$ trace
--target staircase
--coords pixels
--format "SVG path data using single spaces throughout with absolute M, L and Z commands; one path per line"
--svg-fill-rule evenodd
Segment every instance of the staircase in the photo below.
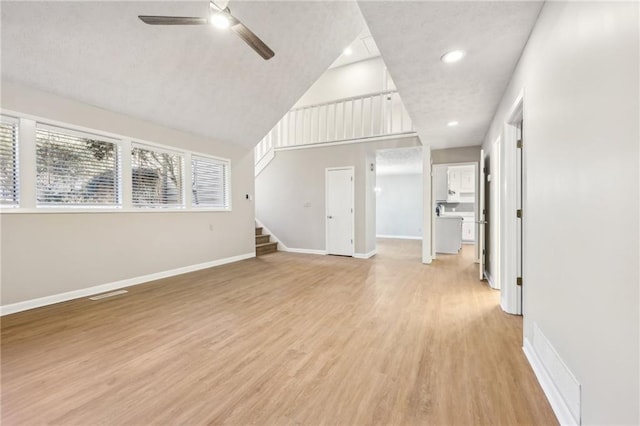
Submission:
M 255 238 L 256 252 L 256 256 L 259 256 L 271 253 L 277 252 L 277 242 L 270 242 L 270 235 L 266 234 L 263 234 L 263 227 L 255 227 Z

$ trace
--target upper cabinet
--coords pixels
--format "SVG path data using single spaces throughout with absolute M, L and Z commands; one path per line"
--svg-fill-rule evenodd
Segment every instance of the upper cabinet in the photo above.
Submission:
M 447 168 L 448 186 L 447 202 L 452 202 L 456 203 L 463 202 L 475 202 L 475 168 L 472 164 L 468 166 L 450 166 Z

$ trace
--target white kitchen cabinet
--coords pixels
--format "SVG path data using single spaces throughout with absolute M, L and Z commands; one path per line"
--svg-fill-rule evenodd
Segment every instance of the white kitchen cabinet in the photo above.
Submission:
M 475 242 L 475 223 L 472 218 L 467 218 L 465 217 L 462 224 L 462 241 L 467 242 Z
M 448 186 L 447 165 L 435 165 L 434 168 L 434 193 L 436 202 L 443 202 L 448 200 Z
M 447 172 L 448 189 L 447 200 L 449 203 L 459 202 L 460 198 L 460 172 L 459 167 L 448 167 Z
M 454 216 L 450 217 L 445 216 L 436 217 L 436 253 L 457 254 L 461 248 L 461 236 L 462 218 L 458 216 Z
M 459 180 L 460 178 L 459 189 L 460 193 L 475 193 L 475 172 L 474 167 L 470 166 L 460 170 L 460 175 Z

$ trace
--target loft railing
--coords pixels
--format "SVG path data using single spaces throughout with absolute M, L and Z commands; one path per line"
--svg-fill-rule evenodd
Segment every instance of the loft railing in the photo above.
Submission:
M 278 123 L 258 144 L 255 148 L 255 163 L 257 164 L 276 148 L 280 148 L 367 138 L 398 135 L 415 132 L 412 122 L 399 96 L 397 91 L 385 91 L 363 96 L 344 98 L 330 102 L 317 104 L 294 109 L 288 112 Z

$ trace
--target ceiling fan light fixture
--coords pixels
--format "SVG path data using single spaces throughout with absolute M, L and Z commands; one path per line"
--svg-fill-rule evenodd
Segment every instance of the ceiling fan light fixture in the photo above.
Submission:
M 454 127 L 458 125 L 460 123 L 457 121 L 451 121 L 447 123 L 447 126 L 452 127 Z
M 466 53 L 464 50 L 454 50 L 448 52 L 441 56 L 441 61 L 445 63 L 454 63 L 459 61 L 465 57 Z
M 210 24 L 215 27 L 221 29 L 228 29 L 231 25 L 231 21 L 227 14 L 222 12 L 216 12 L 211 14 L 210 19 Z

